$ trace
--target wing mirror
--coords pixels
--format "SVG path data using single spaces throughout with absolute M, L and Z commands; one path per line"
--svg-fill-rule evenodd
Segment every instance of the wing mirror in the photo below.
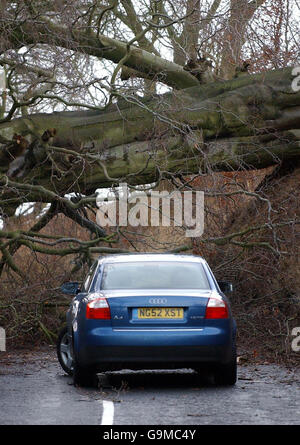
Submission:
M 61 285 L 61 292 L 68 295 L 77 295 L 79 292 L 80 294 L 80 283 L 78 282 L 66 282 Z
M 227 293 L 229 293 L 233 291 L 233 286 L 231 282 L 227 281 L 218 281 L 218 284 L 222 292 Z

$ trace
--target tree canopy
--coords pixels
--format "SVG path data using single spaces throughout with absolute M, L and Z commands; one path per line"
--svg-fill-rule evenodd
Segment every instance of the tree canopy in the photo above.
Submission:
M 300 126 L 300 88 L 299 73 L 295 68 L 299 62 L 297 5 L 291 2 L 260 0 L 151 0 L 134 2 L 130 0 L 22 1 L 1 1 L 0 30 L 0 59 L 2 82 L 0 113 L 0 203 L 3 225 L 0 231 L 1 267 L 5 264 L 22 275 L 12 257 L 21 245 L 37 252 L 60 255 L 118 251 L 119 230 L 109 233 L 95 221 L 95 193 L 98 188 L 115 187 L 124 181 L 132 187 L 148 184 L 158 187 L 162 180 L 167 180 L 180 190 L 191 187 L 191 179 L 221 172 L 245 171 L 280 166 L 287 161 L 295 163 L 299 156 Z M 40 232 L 59 212 L 89 231 L 91 240 L 70 239 L 62 233 L 50 238 Z M 29 230 L 9 230 L 6 223 L 25 202 L 44 203 L 44 211 Z M 207 190 L 208 194 L 250 193 L 236 184 L 235 191 Z M 254 193 L 257 200 L 267 199 Z

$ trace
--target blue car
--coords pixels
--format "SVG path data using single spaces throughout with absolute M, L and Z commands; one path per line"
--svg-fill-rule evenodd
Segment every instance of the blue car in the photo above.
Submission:
M 123 254 L 101 257 L 93 264 L 81 287 L 75 282 L 65 283 L 62 287 L 63 292 L 74 296 L 67 314 L 67 325 L 60 333 L 57 345 L 58 358 L 64 370 L 73 376 L 75 386 L 90 386 L 94 384 L 96 373 L 124 369 L 165 369 L 191 368 L 198 372 L 207 371 L 213 372 L 216 384 L 232 385 L 236 383 L 237 373 L 236 346 L 236 324 L 232 316 L 230 304 L 224 293 L 233 290 L 230 282 L 217 282 L 206 261 L 200 256 L 172 254 Z

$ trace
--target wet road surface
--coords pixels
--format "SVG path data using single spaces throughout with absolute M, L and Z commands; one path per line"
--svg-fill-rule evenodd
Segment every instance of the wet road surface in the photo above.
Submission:
M 300 424 L 300 381 L 299 370 L 292 370 L 269 364 L 239 366 L 237 384 L 233 387 L 216 387 L 208 380 L 202 380 L 190 370 L 170 371 L 124 371 L 100 375 L 100 385 L 98 389 L 73 387 L 72 378 L 64 374 L 57 361 L 54 348 L 28 353 L 0 353 L 0 425 L 7 425 L 195 425 L 235 425 L 284 424 L 291 425 Z

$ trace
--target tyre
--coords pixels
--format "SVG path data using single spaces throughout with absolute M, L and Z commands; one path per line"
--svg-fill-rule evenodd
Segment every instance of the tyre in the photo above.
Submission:
M 214 377 L 216 385 L 233 385 L 236 383 L 237 379 L 237 363 L 236 348 L 234 347 L 233 355 L 231 361 L 227 364 L 223 364 L 218 366 L 214 373 Z
M 97 384 L 98 380 L 96 374 L 90 370 L 82 367 L 77 364 L 77 363 L 75 359 L 73 366 L 73 381 L 75 386 L 88 387 L 97 387 Z
M 64 326 L 59 333 L 57 341 L 57 356 L 60 364 L 63 369 L 67 374 L 72 375 L 73 375 L 73 369 L 72 348 L 71 350 L 72 346 L 70 339 L 68 335 L 67 326 Z

